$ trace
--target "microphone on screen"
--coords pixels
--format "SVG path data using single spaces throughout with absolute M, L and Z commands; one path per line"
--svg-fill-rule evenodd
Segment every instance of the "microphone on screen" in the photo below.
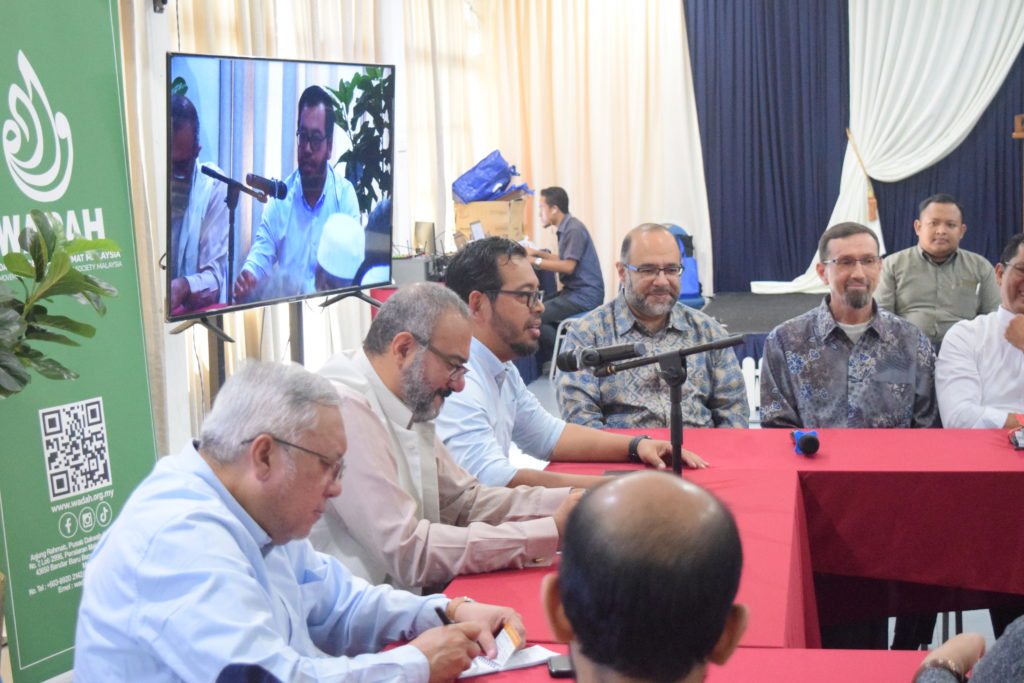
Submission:
M 795 452 L 804 455 L 812 455 L 817 452 L 820 446 L 820 442 L 816 430 L 793 430 L 790 437 L 795 445 Z
M 287 185 L 281 181 L 276 179 L 266 178 L 256 174 L 250 173 L 246 175 L 246 183 L 256 189 L 266 193 L 269 197 L 279 199 L 285 199 L 287 195 Z
M 559 353 L 556 359 L 556 367 L 563 372 L 574 372 L 588 367 L 592 368 L 600 366 L 616 361 L 632 359 L 645 354 L 647 349 L 643 343 L 631 343 L 602 347 L 584 347 Z

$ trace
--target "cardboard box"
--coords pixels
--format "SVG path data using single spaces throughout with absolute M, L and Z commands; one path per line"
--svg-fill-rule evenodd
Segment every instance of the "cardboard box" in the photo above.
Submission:
M 460 244 L 473 238 L 471 225 L 478 222 L 485 235 L 506 237 L 514 241 L 518 241 L 524 238 L 524 227 L 525 199 L 520 198 L 512 201 L 500 201 L 472 202 L 467 204 L 455 203 L 456 243 Z

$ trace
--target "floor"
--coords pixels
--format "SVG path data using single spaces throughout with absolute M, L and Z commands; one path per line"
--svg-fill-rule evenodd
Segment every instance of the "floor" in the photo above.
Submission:
M 964 612 L 963 616 L 964 630 L 982 634 L 986 639 L 987 649 L 991 647 L 994 642 L 993 631 L 987 610 L 975 610 Z M 543 374 L 540 378 L 530 383 L 528 387 L 546 409 L 557 416 L 559 412 L 554 387 L 547 374 Z M 930 648 L 937 647 L 942 641 L 942 622 L 941 617 L 937 623 Z M 891 641 L 893 631 L 894 619 L 889 619 L 889 637 Z M 953 631 L 954 620 L 951 612 L 949 632 Z M 751 424 L 751 428 L 759 428 L 759 424 L 755 422 Z

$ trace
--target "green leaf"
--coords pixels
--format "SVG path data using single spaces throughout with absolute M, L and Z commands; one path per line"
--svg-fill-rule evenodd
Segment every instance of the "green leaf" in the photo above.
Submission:
M 29 365 L 41 375 L 50 379 L 59 380 L 76 379 L 80 376 L 75 372 L 67 368 L 55 360 L 47 357 L 42 359 L 29 359 Z
M 31 316 L 31 322 L 38 325 L 60 329 L 86 337 L 94 337 L 96 330 L 94 326 L 84 323 L 79 322 L 65 316 L 48 315 L 36 313 L 42 306 L 36 306 Z
M 57 343 L 68 346 L 81 346 L 78 342 L 64 335 L 53 333 L 39 327 L 30 325 L 25 334 L 25 338 L 33 340 L 46 341 Z
M 29 307 L 41 298 L 54 296 L 51 290 L 69 275 L 78 272 L 72 269 L 70 258 L 65 252 L 58 252 L 54 257 L 37 289 L 32 294 L 26 302 Z
M 119 293 L 116 287 L 109 283 L 89 275 L 85 275 L 85 280 L 92 285 L 92 291 L 105 296 L 116 297 Z
M 16 301 L 16 296 L 13 290 L 9 287 L 4 282 L 0 281 L 0 306 L 6 305 L 13 301 Z
M 64 251 L 70 255 L 75 255 L 91 251 L 113 251 L 120 252 L 120 248 L 116 241 L 111 239 L 93 239 L 89 240 L 83 239 L 75 239 L 64 244 Z
M 27 328 L 27 324 L 21 317 L 18 312 L 10 308 L 4 308 L 0 310 L 0 349 L 13 349 L 18 343 Z
M 34 209 L 30 211 L 30 217 L 35 224 L 39 234 L 42 239 L 46 258 L 48 258 L 55 252 L 57 239 L 56 232 L 63 232 L 63 224 L 56 215 L 52 213 L 48 214 L 38 209 Z
M 71 296 L 81 303 L 91 305 L 98 314 L 102 316 L 106 313 L 106 306 L 101 297 L 93 292 L 82 292 L 77 294 L 72 294 Z
M 31 378 L 29 374 L 25 370 L 20 361 L 14 353 L 6 350 L 0 350 L 0 388 L 7 395 L 20 391 L 27 385 Z
M 34 268 L 23 253 L 11 251 L 3 257 L 4 264 L 11 273 L 18 276 L 34 279 L 36 272 Z

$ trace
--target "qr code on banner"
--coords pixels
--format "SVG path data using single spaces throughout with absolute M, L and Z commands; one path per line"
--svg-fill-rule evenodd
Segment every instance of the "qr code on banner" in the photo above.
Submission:
M 97 397 L 79 402 L 44 409 L 39 412 L 44 452 L 51 502 L 111 485 L 111 476 L 102 398 Z

